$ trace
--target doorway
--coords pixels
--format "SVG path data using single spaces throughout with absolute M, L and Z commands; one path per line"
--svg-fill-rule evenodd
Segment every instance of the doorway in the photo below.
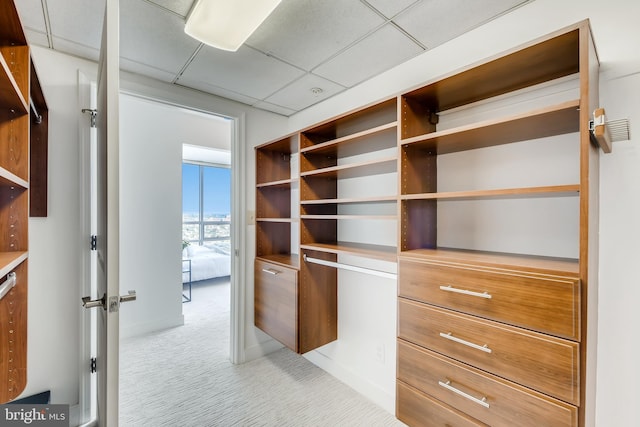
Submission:
M 170 118 L 178 110 L 187 117 L 210 116 L 221 117 L 210 112 L 185 108 L 165 100 L 151 99 L 134 94 L 121 92 L 121 134 L 122 140 L 120 153 L 121 197 L 121 260 L 120 283 L 123 294 L 129 289 L 136 289 L 139 300 L 121 311 L 121 333 L 124 337 L 149 333 L 183 324 L 180 253 L 182 221 L 181 187 L 182 144 L 196 127 L 191 124 L 180 125 Z M 231 247 L 232 278 L 229 297 L 231 301 L 230 342 L 225 350 L 227 359 L 237 364 L 242 361 L 242 341 L 243 327 L 241 301 L 243 292 L 235 283 L 242 283 L 244 250 L 233 241 Z M 240 190 L 243 178 L 235 163 L 242 165 L 244 152 L 241 146 L 241 118 L 224 118 L 230 137 L 232 163 L 232 216 L 239 216 L 244 204 Z M 81 418 L 87 420 L 91 405 L 92 374 L 82 372 L 82 409 Z M 240 242 L 244 239 L 244 231 L 239 227 L 240 221 L 234 221 L 239 225 L 231 227 L 231 238 Z M 91 322 L 87 320 L 82 333 L 88 337 Z M 83 350 L 90 357 L 93 353 L 89 350 Z M 145 134 L 134 131 L 152 130 Z
M 185 322 L 189 321 L 188 316 L 208 311 L 202 306 L 214 304 L 217 308 L 216 312 L 228 310 L 229 299 L 226 298 L 227 306 L 223 306 L 223 301 L 211 301 L 212 296 L 218 294 L 222 296 L 228 294 L 228 289 L 222 293 L 215 288 L 229 287 L 231 272 L 231 159 L 229 151 L 185 144 L 183 148 L 182 181 L 182 274 L 183 292 L 182 297 Z

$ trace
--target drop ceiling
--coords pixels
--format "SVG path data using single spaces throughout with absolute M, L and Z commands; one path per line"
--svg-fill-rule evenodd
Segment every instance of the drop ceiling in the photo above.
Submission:
M 221 51 L 202 44 L 186 35 L 182 27 L 195 0 L 121 0 L 120 39 L 121 68 L 127 71 L 220 96 L 262 109 L 288 116 L 339 93 L 533 0 L 284 0 L 237 52 Z M 17 5 L 29 42 L 65 53 L 98 61 L 104 0 L 17 0 Z

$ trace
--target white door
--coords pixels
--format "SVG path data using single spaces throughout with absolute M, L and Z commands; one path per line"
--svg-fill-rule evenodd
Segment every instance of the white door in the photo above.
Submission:
M 97 134 L 96 237 L 97 267 L 97 293 L 93 301 L 88 297 L 83 298 L 83 303 L 86 308 L 97 307 L 97 351 L 96 356 L 97 408 L 98 426 L 118 426 L 119 330 L 119 316 L 120 302 L 135 300 L 135 292 L 121 298 L 119 287 L 119 107 L 119 7 L 118 0 L 107 0 L 106 4 L 97 85 L 97 107 L 96 122 Z

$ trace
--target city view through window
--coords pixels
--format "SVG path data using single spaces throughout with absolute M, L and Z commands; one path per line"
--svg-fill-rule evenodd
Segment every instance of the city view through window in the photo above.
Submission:
M 231 168 L 218 167 L 187 163 L 183 163 L 182 170 L 183 218 L 182 236 L 184 247 L 186 241 L 191 245 L 201 245 L 215 250 L 219 253 L 230 254 L 230 210 Z

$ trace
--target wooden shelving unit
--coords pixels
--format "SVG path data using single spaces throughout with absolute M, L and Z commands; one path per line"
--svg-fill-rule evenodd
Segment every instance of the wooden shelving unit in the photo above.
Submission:
M 419 413 L 425 420 L 444 412 L 450 415 L 447 421 L 453 424 L 467 418 L 491 425 L 523 425 L 523 417 L 513 418 L 511 414 L 522 413 L 534 425 L 582 426 L 585 418 L 586 361 L 595 344 L 589 342 L 585 329 L 593 302 L 588 293 L 596 284 L 588 269 L 595 268 L 592 257 L 586 257 L 595 238 L 593 228 L 597 221 L 588 202 L 598 190 L 596 164 L 598 151 L 589 141 L 588 114 L 597 103 L 597 62 L 587 21 L 566 29 L 401 95 L 400 180 L 399 192 L 401 221 L 399 253 L 398 418 L 413 426 Z M 441 226 L 443 203 L 467 202 L 469 234 L 480 230 L 469 227 L 478 215 L 490 216 L 492 202 L 499 210 L 504 199 L 530 203 L 542 199 L 568 223 L 561 240 L 571 240 L 575 258 L 557 257 L 553 241 L 545 243 L 549 256 L 541 256 L 525 246 L 512 254 L 466 247 L 441 247 L 451 229 Z M 579 173 L 568 181 L 564 170 L 541 170 L 538 177 L 527 177 L 532 185 L 441 190 L 453 174 L 440 173 L 440 156 L 491 149 L 513 143 L 515 154 L 520 146 L 560 137 L 571 140 Z M 540 107 L 526 112 L 438 130 L 438 119 L 443 111 L 472 104 L 575 74 L 580 98 Z M 556 355 L 537 364 L 525 362 L 530 351 L 541 345 L 540 339 L 553 344 L 541 353 Z M 510 359 L 498 361 L 502 345 L 509 342 Z M 440 371 L 442 378 L 433 385 L 426 370 Z M 479 396 L 485 408 L 459 396 Z M 564 200 L 574 199 L 575 211 L 567 212 Z M 472 343 L 479 343 L 498 352 L 476 350 Z M 528 399 L 535 396 L 543 410 L 531 406 Z M 460 361 L 470 367 L 469 375 L 460 372 Z M 532 334 L 521 347 L 516 337 Z M 504 413 L 499 409 L 502 401 L 513 409 Z M 518 393 L 502 391 L 502 387 L 521 388 Z M 491 240 L 499 241 L 510 236 L 496 234 Z M 558 182 L 548 182 L 555 174 L 560 177 Z M 510 331 L 504 335 L 494 327 Z M 573 223 L 579 229 L 574 236 Z M 530 241 L 540 241 L 533 234 Z
M 291 158 L 298 150 L 298 137 L 294 135 L 256 148 L 257 165 L 256 170 L 256 199 L 257 257 L 262 258 L 267 261 L 271 259 L 278 259 L 280 263 L 287 261 L 291 267 L 297 268 L 297 258 L 291 256 L 292 250 L 291 243 L 292 227 L 297 220 L 291 216 L 292 190 L 298 187 L 298 178 L 291 175 Z
M 15 399 L 25 388 L 27 381 L 27 368 L 28 222 L 30 203 L 30 182 L 34 178 L 46 183 L 46 172 L 30 163 L 30 152 L 38 151 L 34 144 L 43 138 L 46 145 L 47 121 L 36 117 L 30 104 L 33 96 L 46 115 L 46 105 L 31 61 L 29 48 L 13 1 L 2 1 L 0 5 L 0 225 L 2 229 L 0 236 L 0 287 L 4 292 L 0 304 L 0 404 Z M 33 121 L 37 121 L 43 126 L 33 129 Z M 15 282 L 9 277 L 10 273 L 15 273 Z M 46 205 L 46 189 L 43 194 Z
M 587 20 L 387 99 L 304 129 L 294 136 L 266 145 L 263 150 L 292 152 L 291 138 L 299 139 L 299 179 L 293 179 L 286 173 L 258 179 L 258 261 L 284 257 L 278 263 L 287 267 L 296 258 L 297 286 L 296 308 L 283 324 L 296 324 L 295 350 L 303 353 L 337 338 L 337 269 L 350 267 L 361 274 L 366 268 L 339 263 L 341 259 L 366 258 L 398 264 L 397 418 L 410 425 L 537 425 L 582 426 L 594 409 L 585 406 L 596 376 L 587 362 L 595 353 L 595 339 L 588 332 L 596 312 L 598 152 L 589 135 L 590 113 L 597 108 L 598 60 Z M 299 226 L 299 257 L 290 256 L 288 226 Z M 297 183 L 299 215 L 294 220 L 287 192 Z M 394 243 L 380 244 L 375 238 L 394 233 Z M 322 312 L 300 309 L 326 301 Z M 394 223 L 395 233 L 383 227 Z M 262 165 L 260 146 L 256 157 Z

